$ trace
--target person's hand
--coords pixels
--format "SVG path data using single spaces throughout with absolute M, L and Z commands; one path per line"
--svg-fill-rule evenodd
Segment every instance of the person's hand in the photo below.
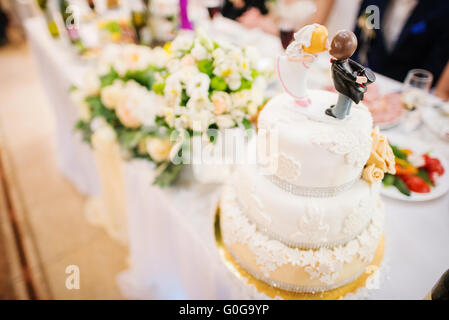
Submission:
M 364 84 L 368 82 L 368 81 L 367 77 L 363 76 L 357 76 L 356 82 L 360 84 Z
M 248 28 L 254 28 L 262 24 L 264 18 L 263 16 L 258 9 L 254 8 L 251 8 L 245 12 L 242 16 L 237 19 L 237 21 L 243 25 Z

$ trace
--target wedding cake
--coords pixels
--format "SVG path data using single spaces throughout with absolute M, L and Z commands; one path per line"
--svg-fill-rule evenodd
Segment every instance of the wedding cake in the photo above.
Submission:
M 384 173 L 394 171 L 394 159 L 387 141 L 377 130 L 373 130 L 371 114 L 363 104 L 353 104 L 349 115 L 342 119 L 330 116 L 325 111 L 339 99 L 336 93 L 295 86 L 294 77 L 289 72 L 304 65 L 304 59 L 290 59 L 287 54 L 280 57 L 278 61 L 279 76 L 286 92 L 272 99 L 261 112 L 258 119 L 259 132 L 256 147 L 264 143 L 272 133 L 276 133 L 276 149 L 268 152 L 268 159 L 277 163 L 276 169 L 267 174 L 260 165 L 247 164 L 239 167 L 224 189 L 220 203 L 220 225 L 223 242 L 234 260 L 252 276 L 274 287 L 295 292 L 318 292 L 334 289 L 356 280 L 370 264 L 383 234 L 384 213 L 379 193 L 379 185 Z M 301 52 L 313 58 L 307 61 L 312 63 L 318 51 L 306 53 L 313 43 L 318 26 L 312 25 L 307 32 L 299 31 L 290 47 L 297 46 Z M 294 64 L 284 69 L 281 63 Z

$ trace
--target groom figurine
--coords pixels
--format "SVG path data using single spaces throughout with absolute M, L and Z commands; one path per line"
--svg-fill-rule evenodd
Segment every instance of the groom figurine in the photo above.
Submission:
M 342 30 L 337 33 L 333 39 L 331 44 L 331 48 L 329 52 L 333 58 L 331 59 L 332 67 L 332 76 L 335 88 L 339 93 L 337 104 L 332 106 L 325 111 L 326 114 L 335 118 L 344 119 L 350 112 L 353 100 L 357 104 L 362 100 L 367 89 L 366 85 L 373 83 L 375 79 L 374 73 L 353 60 L 349 59 L 354 53 L 357 47 L 357 39 L 353 32 L 346 30 Z

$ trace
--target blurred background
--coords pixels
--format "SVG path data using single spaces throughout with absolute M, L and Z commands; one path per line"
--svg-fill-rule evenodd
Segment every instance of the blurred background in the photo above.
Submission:
M 385 130 L 393 129 L 411 137 L 417 137 L 449 158 L 449 106 L 449 2 L 445 0 L 269 0 L 265 1 L 249 0 L 82 0 L 0 0 L 0 299 L 127 299 L 124 289 L 117 284 L 117 275 L 132 266 L 125 223 L 120 227 L 110 225 L 95 212 L 101 204 L 102 186 L 87 144 L 83 143 L 74 128 L 79 116 L 69 96 L 70 89 L 84 81 L 83 72 L 95 63 L 98 56 L 107 45 L 136 43 L 148 47 L 163 46 L 182 32 L 200 27 L 215 41 L 227 41 L 239 46 L 248 45 L 256 47 L 264 59 L 274 59 L 292 41 L 294 32 L 306 24 L 319 23 L 328 27 L 330 40 L 339 29 L 353 30 L 359 41 L 359 48 L 352 58 L 369 67 L 379 75 L 379 85 L 371 86 L 364 100 L 373 114 L 375 122 Z M 314 68 L 309 84 L 315 88 L 334 90 L 329 69 L 329 56 L 325 56 Z M 82 275 L 80 290 L 67 290 L 67 267 L 71 265 L 79 266 Z M 429 205 L 447 216 L 449 207 L 447 197 L 441 203 Z M 405 204 L 390 204 L 391 210 L 411 210 Z M 424 110 L 430 103 L 437 111 L 428 113 Z M 280 88 L 275 82 L 270 88 L 275 94 Z M 420 211 L 429 209 L 421 204 Z

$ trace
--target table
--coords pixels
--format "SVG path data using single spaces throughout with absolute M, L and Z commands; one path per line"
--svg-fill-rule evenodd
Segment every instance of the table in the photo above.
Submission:
M 82 141 L 80 134 L 74 131 L 74 126 L 79 118 L 76 108 L 69 97 L 69 87 L 81 83 L 86 64 L 78 60 L 62 42 L 51 38 L 47 29 L 45 20 L 41 17 L 29 18 L 24 23 L 30 45 L 37 64 L 43 86 L 55 118 L 56 133 L 55 138 L 57 162 L 61 172 L 81 193 L 93 196 L 100 194 L 100 184 L 96 170 L 92 152 L 88 145 Z
M 243 286 L 223 265 L 215 245 L 213 227 L 215 212 L 221 186 L 201 184 L 186 180 L 173 188 L 162 190 L 151 185 L 153 177 L 152 165 L 139 159 L 123 163 L 123 170 L 129 230 L 129 241 L 131 268 L 118 275 L 117 279 L 124 295 L 133 298 L 182 298 L 203 299 L 266 298 L 251 287 Z M 408 203 L 384 198 L 386 209 L 386 253 L 384 263 L 386 280 L 382 281 L 379 289 L 372 292 L 370 297 L 374 299 L 421 299 L 449 266 L 449 252 L 446 245 L 449 241 L 449 193 L 439 199 L 421 203 Z M 76 118 L 73 107 L 66 96 L 69 84 L 76 80 L 83 68 L 73 68 L 68 64 L 61 47 L 56 46 L 46 34 L 42 21 L 34 20 L 26 23 L 33 50 L 41 66 L 42 77 L 57 119 L 60 156 L 63 160 L 62 170 L 77 186 L 88 185 L 89 178 L 80 182 L 78 175 L 82 176 L 94 169 L 93 162 L 86 166 L 81 164 L 92 157 L 86 146 L 77 140 L 71 129 Z M 253 39 L 253 44 L 274 56 L 279 45 L 278 39 L 255 30 L 248 31 L 237 26 L 229 36 L 236 40 L 235 34 L 242 35 L 242 39 Z M 410 134 L 411 139 L 419 139 L 438 149 L 449 158 L 449 145 L 436 137 L 424 126 Z M 400 83 L 378 75 L 378 84 L 383 94 L 400 89 Z M 220 34 L 220 24 L 206 26 L 216 34 Z

